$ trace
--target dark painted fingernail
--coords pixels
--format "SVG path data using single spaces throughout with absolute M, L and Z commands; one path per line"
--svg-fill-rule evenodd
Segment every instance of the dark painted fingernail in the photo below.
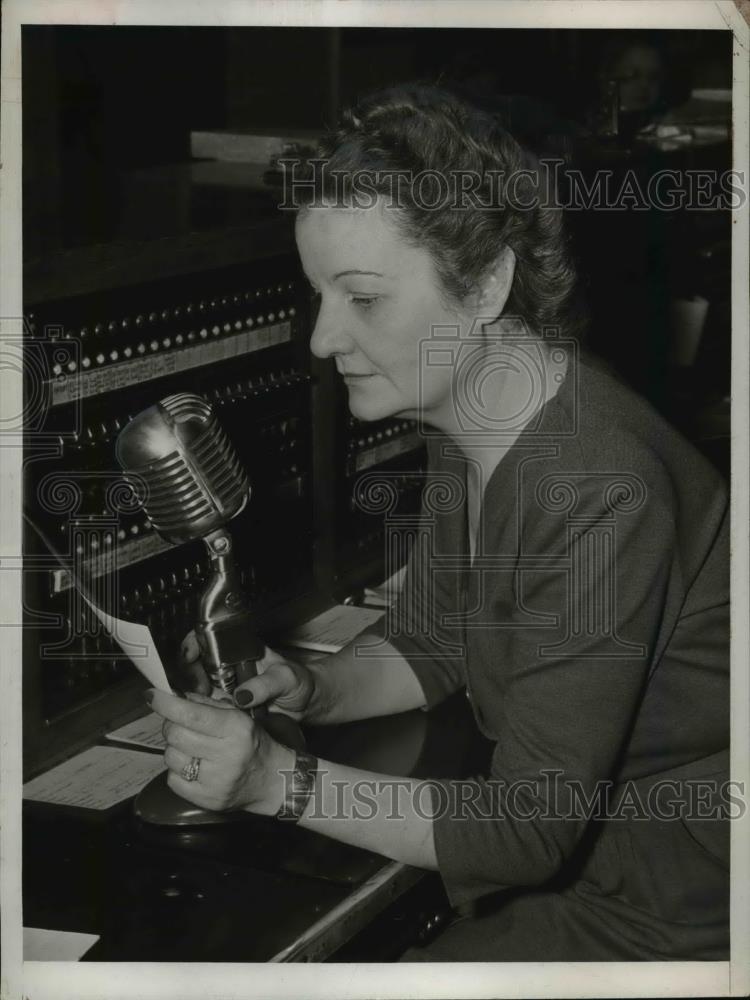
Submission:
M 145 692 L 144 697 L 147 704 L 151 706 L 153 701 L 154 693 L 153 689 L 150 689 Z
M 246 708 L 253 702 L 253 695 L 251 691 L 247 690 L 239 690 L 234 696 L 235 703 L 241 708 Z

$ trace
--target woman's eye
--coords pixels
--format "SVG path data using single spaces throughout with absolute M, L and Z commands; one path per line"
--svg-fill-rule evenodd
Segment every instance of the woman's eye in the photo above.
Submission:
M 353 304 L 363 309 L 369 309 L 377 300 L 379 296 L 364 296 L 352 295 L 351 300 Z

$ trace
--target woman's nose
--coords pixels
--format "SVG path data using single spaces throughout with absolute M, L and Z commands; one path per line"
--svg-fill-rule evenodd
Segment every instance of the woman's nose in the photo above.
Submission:
M 321 306 L 312 334 L 310 344 L 310 349 L 315 356 L 322 359 L 329 358 L 336 354 L 347 353 L 351 348 L 351 340 L 342 325 L 337 319 L 333 311 Z

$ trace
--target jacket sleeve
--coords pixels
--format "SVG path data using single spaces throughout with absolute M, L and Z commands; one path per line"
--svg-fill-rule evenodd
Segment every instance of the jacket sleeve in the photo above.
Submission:
M 600 480 L 578 478 L 576 524 L 550 512 L 527 518 L 518 565 L 502 600 L 488 588 L 488 619 L 502 624 L 488 625 L 483 647 L 494 660 L 488 667 L 497 680 L 497 696 L 479 706 L 497 739 L 488 776 L 467 781 L 441 781 L 433 784 L 434 836 L 439 870 L 452 904 L 458 905 L 506 887 L 537 885 L 550 879 L 572 855 L 590 818 L 589 805 L 615 771 L 617 761 L 626 744 L 648 676 L 665 608 L 674 553 L 674 518 L 662 494 L 649 491 L 637 508 L 614 513 L 603 500 Z

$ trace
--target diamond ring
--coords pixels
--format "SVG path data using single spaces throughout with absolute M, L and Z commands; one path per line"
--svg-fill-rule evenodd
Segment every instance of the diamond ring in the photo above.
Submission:
M 181 773 L 184 780 L 191 782 L 197 780 L 199 774 L 201 759 L 197 757 L 192 757 L 189 763 L 184 766 Z

